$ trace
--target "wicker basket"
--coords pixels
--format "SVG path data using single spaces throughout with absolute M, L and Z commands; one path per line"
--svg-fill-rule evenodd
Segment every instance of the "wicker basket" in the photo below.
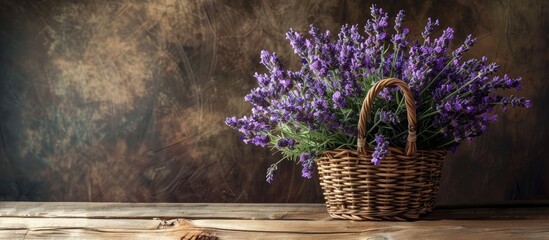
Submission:
M 328 212 L 334 218 L 357 220 L 401 220 L 414 219 L 432 210 L 440 181 L 443 160 L 446 154 L 446 150 L 416 150 L 416 111 L 413 97 L 406 83 L 400 80 L 392 78 L 382 80 L 375 84 L 370 90 L 364 100 L 360 115 L 359 123 L 358 150 L 340 149 L 326 151 L 317 158 L 317 162 L 321 186 L 323 190 Z M 382 89 L 390 86 L 397 86 L 401 88 L 405 97 L 408 125 L 409 129 L 406 148 L 389 148 L 389 152 L 382 160 L 380 165 L 376 166 L 371 162 L 373 149 L 365 147 L 366 124 L 373 100 Z

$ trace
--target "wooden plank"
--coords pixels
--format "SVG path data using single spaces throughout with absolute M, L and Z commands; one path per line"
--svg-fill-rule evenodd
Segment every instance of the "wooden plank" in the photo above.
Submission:
M 222 239 L 499 239 L 549 239 L 549 221 L 545 220 L 487 221 L 459 220 L 423 221 L 411 222 L 364 222 L 342 221 L 280 221 L 276 220 L 268 221 L 244 220 L 194 220 L 190 222 L 195 226 L 210 230 Z
M 546 221 L 542 220 L 532 221 L 502 221 L 496 222 L 484 221 L 488 223 L 478 225 L 473 221 L 426 221 L 395 224 L 395 222 L 376 222 L 322 221 L 314 222 L 310 221 L 244 220 L 235 221 L 225 220 L 205 220 L 201 222 L 193 221 L 193 223 L 205 227 L 209 234 L 204 236 L 220 237 L 219 239 L 343 239 L 475 239 L 549 239 L 549 228 Z M 29 230 L 25 239 L 197 239 L 202 232 L 195 233 L 183 225 L 175 228 L 152 230 L 84 228 L 55 228 L 33 229 Z
M 129 220 L 125 219 L 114 220 L 122 222 L 112 226 L 102 226 L 98 224 L 93 224 L 89 226 L 78 226 L 70 227 L 70 221 L 59 218 L 67 223 L 60 224 L 53 221 L 50 228 L 44 223 L 32 225 L 42 227 L 25 230 L 0 230 L 0 239 L 182 239 L 195 237 L 203 232 L 196 232 L 196 227 L 203 228 L 221 239 L 355 239 L 359 238 L 370 239 L 422 239 L 426 238 L 437 239 L 464 239 L 468 238 L 477 239 L 495 238 L 516 239 L 549 239 L 549 222 L 544 220 L 526 221 L 476 221 L 450 220 L 406 222 L 363 222 L 341 221 L 290 221 L 268 220 L 194 220 L 190 222 L 195 226 L 188 225 L 183 221 L 175 221 L 175 224 L 165 224 L 166 228 L 152 229 L 132 229 L 123 225 Z M 41 219 L 27 217 L 26 221 L 36 221 Z M 110 221 L 100 220 L 106 223 Z
M 65 222 L 54 222 L 49 225 L 45 222 L 27 224 L 28 229 L 22 229 L 0 230 L 0 239 L 100 239 L 164 239 L 168 240 L 207 239 L 217 239 L 204 230 L 195 227 L 183 220 L 161 221 L 163 222 L 152 229 L 146 223 L 143 229 L 137 228 L 135 224 L 123 225 L 129 221 L 126 219 L 113 220 L 121 222 L 113 225 L 105 225 L 101 223 L 112 223 L 104 220 L 94 221 L 89 226 L 81 226 L 77 223 L 72 227 L 68 219 L 59 219 Z M 39 220 L 38 218 L 26 218 L 25 221 L 32 222 Z M 51 220 L 46 218 L 45 220 Z
M 541 232 L 522 232 L 515 230 L 493 230 L 480 232 L 470 231 L 466 229 L 456 229 L 441 231 L 427 231 L 408 229 L 410 230 L 397 230 L 393 232 L 381 233 L 371 233 L 367 232 L 355 233 L 312 234 L 296 233 L 276 233 L 254 232 L 244 232 L 222 231 L 216 232 L 216 236 L 220 239 L 227 240 L 257 239 L 270 240 L 322 240 L 354 240 L 358 239 L 379 240 L 423 239 L 453 240 L 474 239 L 516 239 L 525 240 L 529 239 L 536 240 L 544 240 L 549 239 L 547 236 L 547 231 Z
M 224 239 L 397 239 L 549 239 L 549 207 L 542 204 L 496 207 L 484 206 L 475 208 L 470 207 L 440 208 L 421 220 L 404 222 L 356 221 L 337 220 L 329 218 L 323 204 L 225 204 L 193 203 L 162 203 L 158 204 L 128 203 L 48 203 L 26 202 L 0 202 L 0 239 L 195 239 L 200 236 L 209 237 L 216 236 Z M 172 217 L 175 220 L 160 220 Z M 188 218 L 188 221 L 179 218 Z
M 113 229 L 121 228 L 128 229 L 158 229 L 162 222 L 161 220 L 155 219 L 146 220 L 138 219 L 98 219 L 76 218 L 33 218 L 11 217 L 0 217 L 0 230 L 7 227 L 12 228 L 28 229 L 43 228 L 90 228 Z
M 215 229 L 236 231 L 257 232 L 288 232 L 311 233 L 358 233 L 366 231 L 375 232 L 391 232 L 397 230 L 410 230 L 408 229 L 431 231 L 439 231 L 458 228 L 473 229 L 519 229 L 536 231 L 541 230 L 549 231 L 549 220 L 516 220 L 512 221 L 504 220 L 479 221 L 471 220 L 447 220 L 406 222 L 368 221 L 348 221 L 344 220 L 324 221 L 307 221 L 297 220 L 293 221 L 279 220 L 233 220 L 205 219 L 203 220 L 190 220 L 189 222 L 194 226 L 206 229 Z
M 166 233 L 148 232 L 118 231 L 115 232 L 90 229 L 47 229 L 49 230 L 29 231 L 25 239 L 49 239 L 53 240 L 62 239 L 67 239 L 82 240 L 80 239 L 92 240 L 96 239 L 105 240 L 111 239 L 122 240 L 150 239 L 159 240 L 187 240 L 218 239 L 214 236 L 210 237 L 210 236 L 199 235 L 190 233 L 172 233 L 168 234 Z
M 538 232 L 530 233 L 513 230 L 493 230 L 481 232 L 471 232 L 466 229 L 457 229 L 446 231 L 425 231 L 409 230 L 387 233 L 370 233 L 366 232 L 358 233 L 311 234 L 297 233 L 281 233 L 247 232 L 219 231 L 213 236 L 207 236 L 203 237 L 184 235 L 168 235 L 151 232 L 100 232 L 91 230 L 68 229 L 64 230 L 56 230 L 30 231 L 25 239 L 118 239 L 122 240 L 149 239 L 167 240 L 206 239 L 238 240 L 247 239 L 281 240 L 281 239 L 290 240 L 294 239 L 299 240 L 322 240 L 345 239 L 367 239 L 376 240 L 409 239 L 519 239 L 523 240 L 528 239 L 533 239 L 540 240 L 549 239 L 546 232 Z
M 164 219 L 185 218 L 189 219 L 204 218 L 256 219 L 324 219 L 329 218 L 324 204 L 238 204 L 194 203 L 96 203 L 72 202 L 68 203 L 50 202 L 0 202 L 0 217 L 75 217 L 98 218 L 139 218 L 143 219 L 158 218 Z
M 0 240 L 21 240 L 25 239 L 25 237 L 28 231 L 27 229 L 0 229 Z
M 207 239 L 217 239 L 217 237 L 208 235 L 204 235 L 200 232 L 187 232 L 181 231 L 177 232 L 155 231 L 132 231 L 123 229 L 119 230 L 110 230 L 108 231 L 100 229 L 43 229 L 39 230 L 30 230 L 26 235 L 25 239 L 79 239 L 109 239 L 126 240 L 144 239 L 167 240 L 184 240 Z
M 112 218 L 124 218 L 147 219 L 157 218 L 164 219 L 173 219 L 177 218 L 196 219 L 206 218 L 211 219 L 263 219 L 312 220 L 325 220 L 330 218 L 326 211 L 324 204 L 235 204 L 213 203 L 95 203 L 73 202 L 69 203 L 47 202 L 0 202 L 0 217 L 59 217 Z M 422 219 L 426 220 L 449 219 L 505 219 L 509 220 L 518 219 L 549 219 L 549 202 L 545 201 L 540 203 L 531 205 L 523 204 L 509 206 L 505 205 L 493 207 L 482 205 L 478 207 L 471 205 L 466 208 L 457 206 L 449 206 L 436 208 L 433 212 Z

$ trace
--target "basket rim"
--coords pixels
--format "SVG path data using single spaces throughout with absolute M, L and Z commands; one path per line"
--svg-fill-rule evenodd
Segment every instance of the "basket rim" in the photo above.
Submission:
M 358 155 L 366 155 L 359 152 L 359 151 L 355 149 L 345 148 L 337 148 L 335 149 L 331 149 L 325 150 L 320 154 L 323 155 L 326 153 L 332 152 L 338 152 L 345 151 L 354 152 Z M 439 153 L 444 154 L 448 153 L 448 150 L 444 149 L 417 149 L 415 154 L 413 155 L 418 155 L 418 152 L 435 152 Z M 406 155 L 405 152 L 405 148 L 401 147 L 388 147 L 388 149 L 390 153 Z M 365 148 L 366 152 L 369 151 L 373 151 L 375 150 L 370 147 L 366 146 Z

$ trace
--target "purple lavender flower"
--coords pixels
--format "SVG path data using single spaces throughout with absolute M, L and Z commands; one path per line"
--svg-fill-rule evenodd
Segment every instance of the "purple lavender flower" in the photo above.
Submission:
M 384 158 L 388 151 L 389 143 L 389 142 L 385 140 L 384 136 L 380 134 L 376 134 L 375 138 L 376 146 L 372 155 L 372 159 L 371 162 L 375 165 L 379 165 L 381 160 Z
M 431 18 L 428 18 L 428 21 L 422 34 L 422 36 L 426 41 L 427 42 L 429 41 L 429 37 L 433 31 L 435 27 L 439 25 L 439 21 L 438 19 L 433 22 Z
M 225 121 L 226 124 L 231 127 L 236 128 L 238 123 L 238 122 L 237 118 L 233 116 L 234 117 L 227 117 Z
M 279 140 L 278 140 L 277 144 L 277 148 L 282 149 L 280 148 L 284 148 L 293 149 L 293 148 L 295 144 L 296 143 L 294 139 L 288 138 L 283 138 Z
M 444 109 L 447 111 L 452 111 L 452 105 L 448 102 L 447 101 L 444 105 Z
M 266 180 L 270 185 L 274 180 L 275 173 L 277 169 L 277 165 L 275 164 L 272 165 L 267 169 Z
M 267 67 L 267 69 L 271 70 L 279 68 L 282 68 L 282 64 L 276 53 L 274 53 L 270 54 L 270 53 L 264 50 L 262 51 L 261 52 L 261 58 L 260 63 L 266 67 Z
M 499 103 L 503 105 L 504 109 L 505 112 L 507 105 L 511 105 L 511 107 L 523 107 L 530 108 L 531 106 L 531 100 L 526 99 L 523 97 L 517 97 L 512 95 L 509 97 L 497 96 L 495 99 L 495 103 Z
M 473 35 L 468 35 L 463 44 L 455 50 L 453 51 L 452 56 L 457 59 L 461 58 L 463 54 L 469 50 L 474 44 L 476 41 L 476 39 L 471 36 Z
M 453 107 L 453 109 L 455 109 L 456 111 L 460 111 L 464 108 L 463 107 L 461 103 L 462 102 L 456 101 Z
M 337 109 L 338 108 L 345 108 L 346 104 L 346 100 L 342 95 L 340 91 L 336 91 L 332 96 L 333 103 L 334 101 L 333 107 Z
M 296 54 L 304 59 L 307 59 L 308 48 L 307 46 L 306 39 L 300 34 L 296 32 L 292 29 L 290 29 L 286 34 L 286 39 L 290 40 L 290 44 L 293 48 Z
M 268 136 L 264 135 L 256 135 L 251 141 L 253 145 L 264 147 L 268 144 L 270 140 Z
M 400 123 L 401 120 L 400 119 L 394 112 L 388 111 L 381 111 L 379 117 L 380 115 L 380 120 L 385 123 L 392 124 L 394 125 Z
M 532 106 L 532 104 L 531 100 L 527 99 L 528 100 L 524 100 L 524 107 L 529 108 L 533 107 Z
M 302 165 L 302 176 L 309 179 L 312 178 L 312 173 L 314 165 L 314 161 L 315 155 L 311 153 L 306 152 L 301 155 L 299 161 Z
M 395 23 L 394 28 L 397 32 L 400 32 L 402 28 L 402 24 L 404 20 L 405 14 L 404 10 L 400 10 L 397 15 L 395 19 Z

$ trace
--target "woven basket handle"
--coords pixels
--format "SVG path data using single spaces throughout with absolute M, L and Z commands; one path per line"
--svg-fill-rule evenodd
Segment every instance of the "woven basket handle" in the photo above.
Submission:
M 372 86 L 372 87 L 368 92 L 363 102 L 362 108 L 360 113 L 358 127 L 359 132 L 357 144 L 359 153 L 365 154 L 365 140 L 367 132 L 366 123 L 374 101 L 374 99 L 383 88 L 397 85 L 402 91 L 404 96 L 407 113 L 408 131 L 407 141 L 405 151 L 406 155 L 409 156 L 415 155 L 416 151 L 416 108 L 413 96 L 408 86 L 404 81 L 394 78 L 389 78 L 381 80 Z

